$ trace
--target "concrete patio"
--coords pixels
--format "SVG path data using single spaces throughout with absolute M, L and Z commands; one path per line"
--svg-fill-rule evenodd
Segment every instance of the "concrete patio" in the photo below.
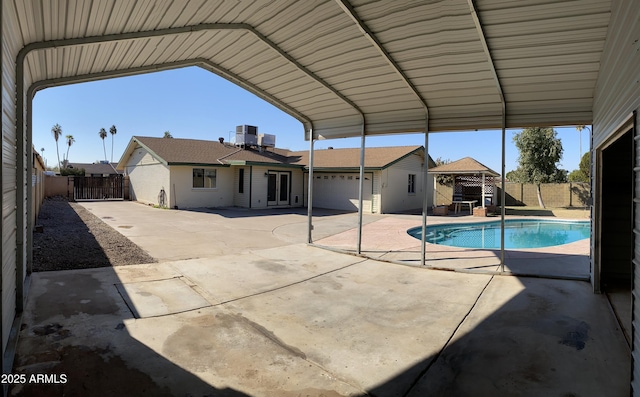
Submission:
M 162 262 L 154 264 L 33 274 L 17 352 L 16 370 L 26 373 L 65 373 L 69 382 L 57 385 L 15 386 L 11 393 L 39 392 L 43 395 L 303 396 L 371 396 L 564 395 L 597 396 L 629 395 L 630 351 L 605 295 L 593 295 L 588 281 L 440 271 L 379 261 L 306 245 L 306 217 L 303 210 L 255 211 L 226 209 L 215 211 L 177 211 L 156 209 L 129 202 L 91 203 L 84 206 Z M 395 252 L 413 253 L 416 243 L 395 232 L 419 216 L 366 216 L 364 248 L 387 258 Z M 356 215 L 317 211 L 314 235 L 319 243 L 349 249 Z M 488 266 L 496 256 L 476 253 L 456 265 L 459 252 L 433 253 L 430 259 L 443 254 L 451 267 L 467 268 L 469 261 Z M 527 257 L 529 267 L 540 261 L 539 252 Z M 576 244 L 576 256 L 585 248 Z

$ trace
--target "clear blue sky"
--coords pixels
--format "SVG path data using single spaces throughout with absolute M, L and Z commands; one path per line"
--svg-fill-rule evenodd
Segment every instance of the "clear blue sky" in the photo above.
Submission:
M 303 125 L 290 116 L 241 88 L 212 73 L 196 67 L 51 88 L 38 92 L 34 98 L 33 113 L 33 140 L 36 150 L 44 149 L 44 156 L 50 166 L 56 165 L 56 146 L 50 129 L 57 123 L 62 126 L 63 136 L 59 142 L 61 160 L 67 148 L 63 135 L 72 134 L 76 141 L 69 150 L 70 162 L 90 163 L 104 159 L 103 145 L 98 133 L 101 127 L 109 131 L 110 125 L 116 125 L 118 131 L 114 138 L 113 161 L 118 161 L 133 135 L 162 137 L 165 131 L 170 131 L 174 138 L 185 138 L 215 140 L 223 136 L 227 141 L 237 125 L 245 124 L 258 126 L 260 133 L 276 134 L 276 146 L 296 150 L 308 150 L 308 142 L 304 141 Z M 455 160 L 469 156 L 500 173 L 501 169 L 501 132 L 495 131 L 440 133 L 430 134 L 429 149 L 431 157 Z M 571 171 L 578 167 L 580 156 L 579 134 L 574 127 L 556 128 L 565 152 L 559 167 Z M 373 137 L 367 137 L 366 147 L 385 146 L 420 145 L 425 143 L 422 133 Z M 506 136 L 506 172 L 516 168 L 518 153 L 512 142 L 512 135 L 519 130 L 508 130 Z M 360 138 L 317 141 L 315 148 L 322 149 L 331 146 L 336 148 L 360 146 Z M 582 152 L 589 150 L 589 132 L 585 129 L 582 133 Z M 105 140 L 107 159 L 111 159 L 111 134 Z

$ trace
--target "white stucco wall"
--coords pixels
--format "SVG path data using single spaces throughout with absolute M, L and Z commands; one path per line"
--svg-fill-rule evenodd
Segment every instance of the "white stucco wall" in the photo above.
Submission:
M 267 178 L 264 174 L 267 172 L 268 168 L 260 166 L 253 166 L 251 170 L 252 175 L 251 198 L 251 208 L 267 208 Z
M 300 207 L 305 206 L 304 199 L 306 197 L 304 189 L 303 174 L 302 170 L 297 170 L 293 169 L 295 170 L 291 170 L 291 184 L 292 182 L 291 191 L 291 206 L 296 207 Z
M 234 193 L 234 169 L 227 167 L 201 166 L 170 166 L 171 177 L 171 195 L 170 199 L 171 207 L 177 206 L 179 208 L 192 208 L 233 206 Z M 216 188 L 193 188 L 193 168 L 216 169 Z
M 433 196 L 433 178 L 427 177 L 427 191 L 423 192 L 423 180 L 422 157 L 418 155 L 412 155 L 394 164 L 381 172 L 381 213 L 388 213 L 416 209 L 421 209 L 423 205 L 423 194 L 427 194 L 428 206 L 432 206 Z M 408 174 L 415 174 L 415 193 L 408 193 Z
M 168 200 L 170 189 L 170 175 L 169 168 L 151 155 L 143 147 L 138 147 L 133 153 L 126 165 L 125 172 L 129 176 L 130 186 L 130 199 L 149 204 L 159 205 L 160 190 L 164 189 Z M 166 204 L 168 207 L 169 203 L 167 200 Z
M 250 166 L 244 167 L 232 167 L 234 175 L 233 190 L 234 197 L 233 198 L 233 205 L 239 207 L 248 208 L 250 203 L 249 199 L 250 197 Z M 240 192 L 240 169 L 244 170 L 243 193 Z

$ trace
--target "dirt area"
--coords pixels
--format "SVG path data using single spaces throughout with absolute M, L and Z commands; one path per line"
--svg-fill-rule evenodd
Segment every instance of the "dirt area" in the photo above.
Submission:
M 155 262 L 157 261 L 132 242 L 78 204 L 67 202 L 65 198 L 57 197 L 46 199 L 43 203 L 33 236 L 33 271 L 65 270 L 114 266 L 120 266 Z

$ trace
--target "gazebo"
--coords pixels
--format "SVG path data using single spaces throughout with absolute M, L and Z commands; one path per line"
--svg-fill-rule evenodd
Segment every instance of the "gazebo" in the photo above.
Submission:
M 495 205 L 494 200 L 496 191 L 495 184 L 495 178 L 500 176 L 498 173 L 469 156 L 456 161 L 429 169 L 429 174 L 438 175 L 450 175 L 454 178 L 453 187 L 452 202 L 458 211 L 462 205 L 469 205 L 470 213 L 475 203 L 480 202 L 480 206 L 485 209 L 487 205 Z M 438 183 L 434 182 L 434 206 L 436 202 L 437 187 Z

